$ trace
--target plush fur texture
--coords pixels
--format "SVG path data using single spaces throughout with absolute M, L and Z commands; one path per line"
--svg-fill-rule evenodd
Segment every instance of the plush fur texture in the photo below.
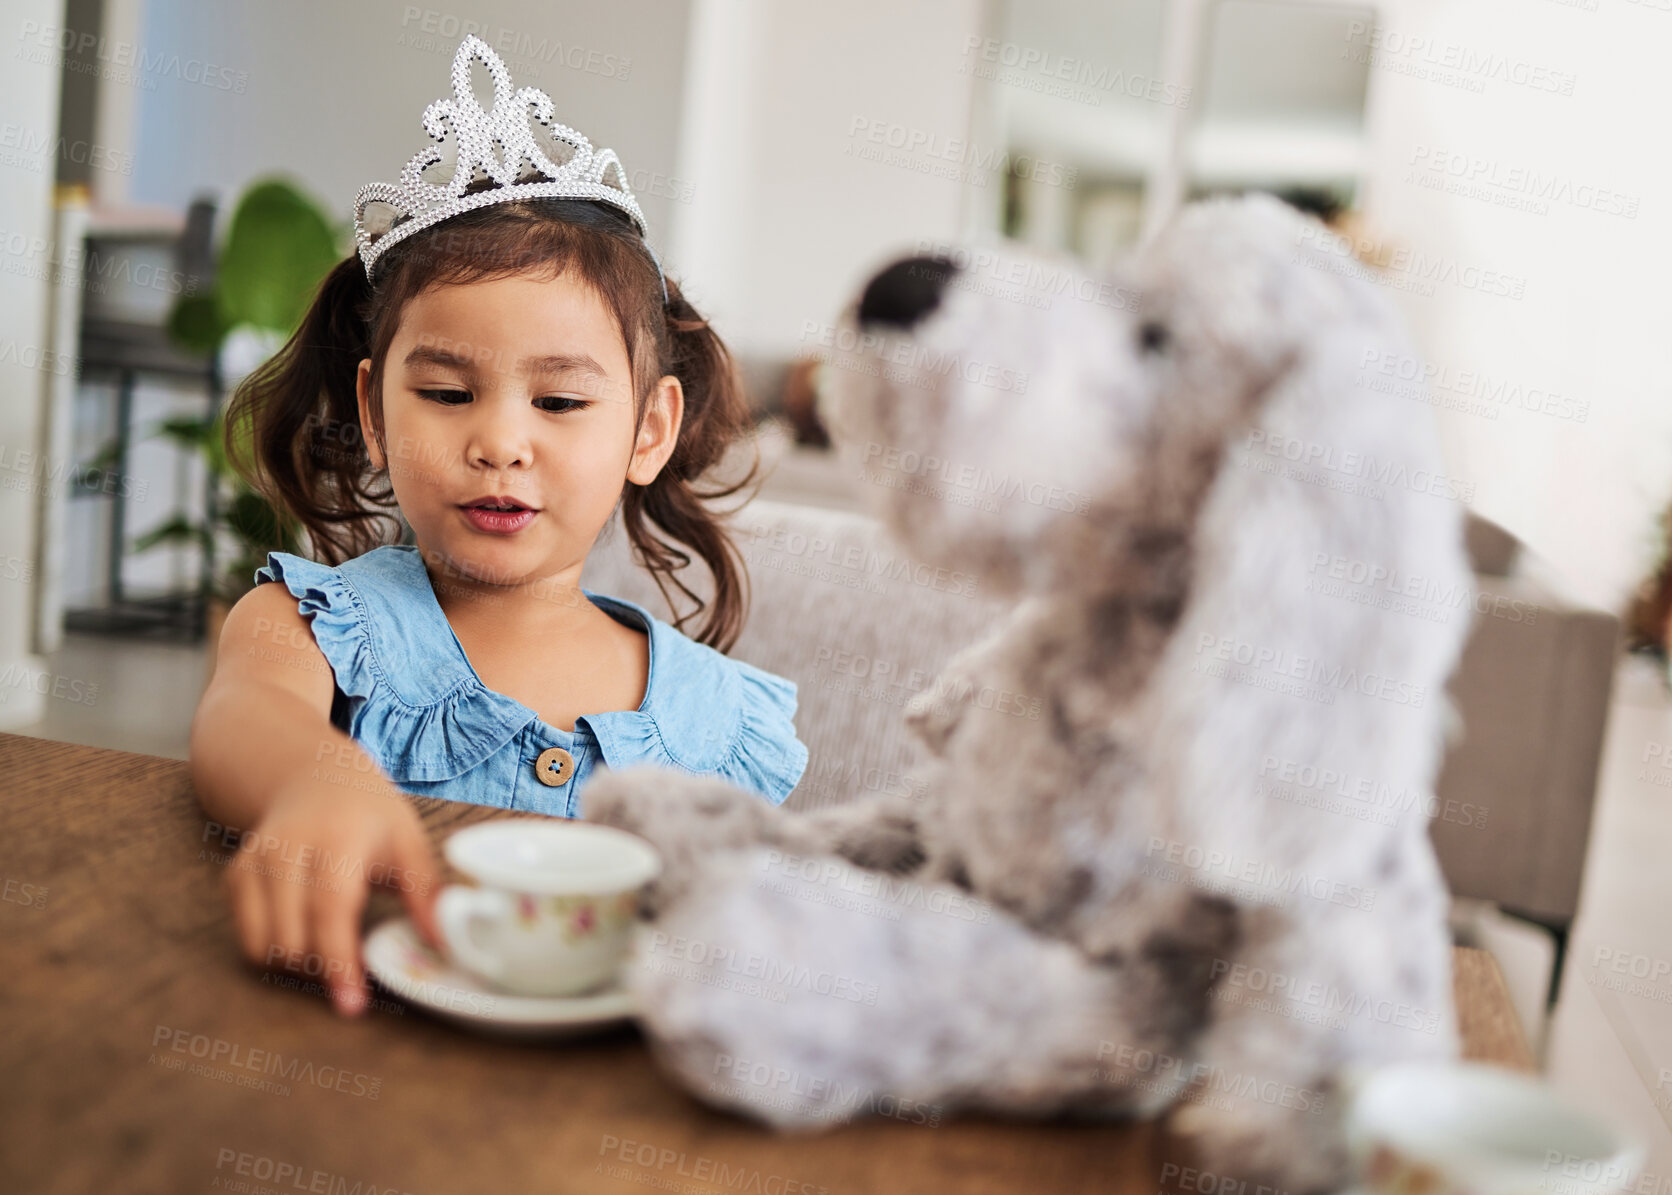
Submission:
M 1425 830 L 1449 707 L 1443 692 L 1467 625 L 1383 608 L 1388 591 L 1468 592 L 1460 506 L 1447 491 L 1429 407 L 1361 384 L 1367 364 L 1415 357 L 1390 306 L 1320 225 L 1267 198 L 1197 204 L 1114 278 L 1019 253 L 962 258 L 928 313 L 907 328 L 849 321 L 827 416 L 841 450 L 898 468 L 897 485 L 875 487 L 889 528 L 919 557 L 972 572 L 1019 599 L 1010 621 L 958 656 L 906 715 L 926 746 L 926 800 L 911 806 L 873 798 L 803 816 L 775 809 L 721 782 L 632 769 L 594 779 L 586 815 L 645 835 L 668 859 L 632 976 L 648 1038 L 664 1066 L 700 1097 L 788 1129 L 879 1113 L 922 1121 L 964 1106 L 1011 1113 L 1172 1117 L 1209 1169 L 1294 1192 L 1334 1188 L 1346 1175 L 1338 1112 L 1342 1076 L 1379 1061 L 1455 1053 L 1445 889 Z M 947 499 L 917 473 L 922 453 L 961 477 L 1008 479 L 997 513 Z M 1037 721 L 958 697 L 984 686 L 1041 700 Z

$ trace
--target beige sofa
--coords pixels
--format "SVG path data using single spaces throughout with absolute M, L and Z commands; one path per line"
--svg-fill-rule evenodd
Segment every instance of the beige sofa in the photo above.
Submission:
M 1485 900 L 1551 929 L 1560 949 L 1576 909 L 1618 637 L 1614 616 L 1574 605 L 1529 566 L 1513 537 L 1494 525 L 1471 517 L 1468 540 L 1480 594 L 1472 633 L 1452 689 L 1465 726 L 1442 768 L 1432 833 L 1445 872 L 1455 896 Z M 810 749 L 809 767 L 787 806 L 807 810 L 875 791 L 914 799 L 909 774 L 916 746 L 901 722 L 904 703 L 928 685 L 951 654 L 985 632 L 1006 608 L 968 578 L 929 567 L 897 548 L 876 520 L 854 511 L 756 498 L 734 519 L 735 536 L 747 561 L 753 594 L 751 613 L 734 655 L 794 680 L 799 686 L 798 732 Z M 629 560 L 623 536 L 613 527 L 589 559 L 583 583 L 593 590 L 628 597 L 667 617 L 669 611 L 648 575 Z M 842 495 L 832 465 L 821 464 L 817 484 L 807 487 L 823 502 Z M 990 692 L 970 699 L 1002 702 L 1028 716 L 1016 696 Z

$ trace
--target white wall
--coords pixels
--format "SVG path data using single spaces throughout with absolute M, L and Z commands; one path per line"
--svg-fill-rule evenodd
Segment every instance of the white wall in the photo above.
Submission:
M 1672 101 L 1672 10 L 1626 0 L 1594 0 L 1596 10 L 1546 0 L 1393 0 L 1382 5 L 1387 36 L 1427 38 L 1432 50 L 1412 51 L 1390 39 L 1371 79 L 1371 166 L 1366 200 L 1373 227 L 1392 244 L 1418 249 L 1463 267 L 1487 267 L 1524 279 L 1525 298 L 1514 300 L 1442 283 L 1431 297 L 1399 293 L 1433 362 L 1589 402 L 1583 423 L 1507 408 L 1494 419 L 1447 410 L 1443 420 L 1454 473 L 1477 484 L 1474 505 L 1549 556 L 1584 598 L 1615 607 L 1654 560 L 1657 517 L 1672 495 L 1672 161 L 1665 123 Z M 1565 180 L 1581 199 L 1594 187 L 1626 193 L 1640 201 L 1636 219 L 1623 218 L 1570 202 L 1550 202 L 1547 215 L 1518 211 L 1497 202 L 1425 189 L 1411 172 L 1438 151 L 1451 154 L 1451 169 L 1497 171 L 1499 199 L 1516 195 L 1514 170 L 1537 171 Z M 1409 73 L 1435 54 L 1464 55 L 1573 75 L 1571 97 L 1490 77 L 1478 92 Z
M 146 0 L 139 42 L 230 70 L 231 89 L 187 84 L 169 78 L 135 94 L 133 202 L 182 209 L 202 189 L 219 192 L 227 215 L 239 191 L 253 179 L 278 172 L 292 175 L 345 222 L 359 187 L 372 180 L 394 181 L 410 156 L 431 143 L 419 120 L 428 102 L 451 94 L 450 64 L 469 19 L 486 27 L 477 32 L 508 62 L 514 86 L 535 85 L 553 96 L 556 117 L 618 153 L 636 188 L 656 242 L 664 243 L 679 186 L 673 176 L 688 15 L 685 0 L 614 0 L 606 5 L 569 0 L 475 0 L 467 5 L 366 0 L 289 0 L 282 4 L 223 3 L 218 0 Z
M 860 153 L 887 150 L 887 140 L 920 134 L 920 144 L 938 147 L 970 137 L 972 78 L 961 70 L 967 38 L 982 28 L 978 0 L 920 0 L 909 5 L 870 0 L 834 5 L 753 0 L 695 0 L 682 169 L 697 181 L 693 204 L 677 218 L 669 263 L 735 350 L 747 353 L 793 353 L 811 347 L 803 337 L 804 321 L 831 322 L 867 275 L 920 238 L 956 238 L 976 204 L 988 202 L 1001 180 L 990 176 L 977 185 L 924 172 L 923 167 L 957 167 L 925 152 L 907 152 L 901 165 L 861 158 Z
M 36 674 L 43 662 L 31 654 L 33 587 L 38 509 L 36 489 L 44 484 L 41 456 L 42 404 L 51 372 L 38 366 L 49 350 L 49 273 L 62 255 L 51 245 L 53 170 L 21 169 L 9 162 L 0 171 L 0 361 L 0 679 L 0 727 L 22 726 L 41 717 L 45 700 L 31 683 L 14 683 L 22 668 Z M 0 71 L 0 120 L 30 130 L 56 130 L 61 77 L 52 52 L 39 62 L 34 54 L 9 54 L 6 68 Z M 26 45 L 18 33 L 26 24 L 38 29 L 60 24 L 61 5 L 53 0 L 13 0 L 6 9 L 6 30 L 19 50 Z M 51 477 L 53 461 L 43 471 Z

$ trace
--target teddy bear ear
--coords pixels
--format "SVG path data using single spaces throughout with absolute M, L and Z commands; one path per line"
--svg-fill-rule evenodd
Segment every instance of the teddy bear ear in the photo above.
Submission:
M 948 281 L 957 269 L 948 258 L 937 256 L 916 256 L 897 261 L 884 269 L 871 279 L 861 297 L 857 317 L 861 325 L 885 325 L 905 329 L 911 328 L 937 306 Z

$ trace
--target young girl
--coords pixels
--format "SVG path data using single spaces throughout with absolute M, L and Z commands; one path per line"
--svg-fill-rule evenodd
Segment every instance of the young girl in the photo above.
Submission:
M 614 156 L 559 125 L 568 161 L 520 143 L 524 105 L 546 127 L 550 101 L 528 87 L 513 96 L 494 51 L 471 37 L 454 60 L 455 99 L 431 105 L 451 121 L 459 149 L 452 187 L 424 189 L 419 172 L 440 158 L 433 148 L 414 158 L 400 188 L 373 183 L 355 204 L 360 252 L 332 270 L 291 342 L 237 391 L 229 410 L 229 447 L 248 432 L 254 456 L 239 465 L 273 502 L 302 523 L 322 564 L 275 551 L 225 622 L 216 670 L 192 724 L 191 765 L 200 804 L 217 822 L 252 829 L 228 878 L 243 950 L 254 961 L 326 974 L 339 1010 L 363 1008 L 358 929 L 369 883 L 393 884 L 432 942 L 435 860 L 406 792 L 574 818 L 597 769 L 645 762 L 727 778 L 777 804 L 795 787 L 808 757 L 794 730 L 795 684 L 726 656 L 744 621 L 746 593 L 736 551 L 702 499 L 734 493 L 750 479 L 705 496 L 693 484 L 748 423 L 726 348 L 661 270 L 643 238 L 643 220 Z M 582 564 L 619 505 L 628 537 L 664 592 L 670 579 L 705 616 L 694 641 L 636 604 L 580 589 Z M 690 560 L 686 544 L 713 573 L 713 601 L 705 604 L 673 574 Z M 497 101 L 485 114 L 470 92 L 468 53 L 489 64 Z M 395 505 L 411 543 L 386 547 Z

